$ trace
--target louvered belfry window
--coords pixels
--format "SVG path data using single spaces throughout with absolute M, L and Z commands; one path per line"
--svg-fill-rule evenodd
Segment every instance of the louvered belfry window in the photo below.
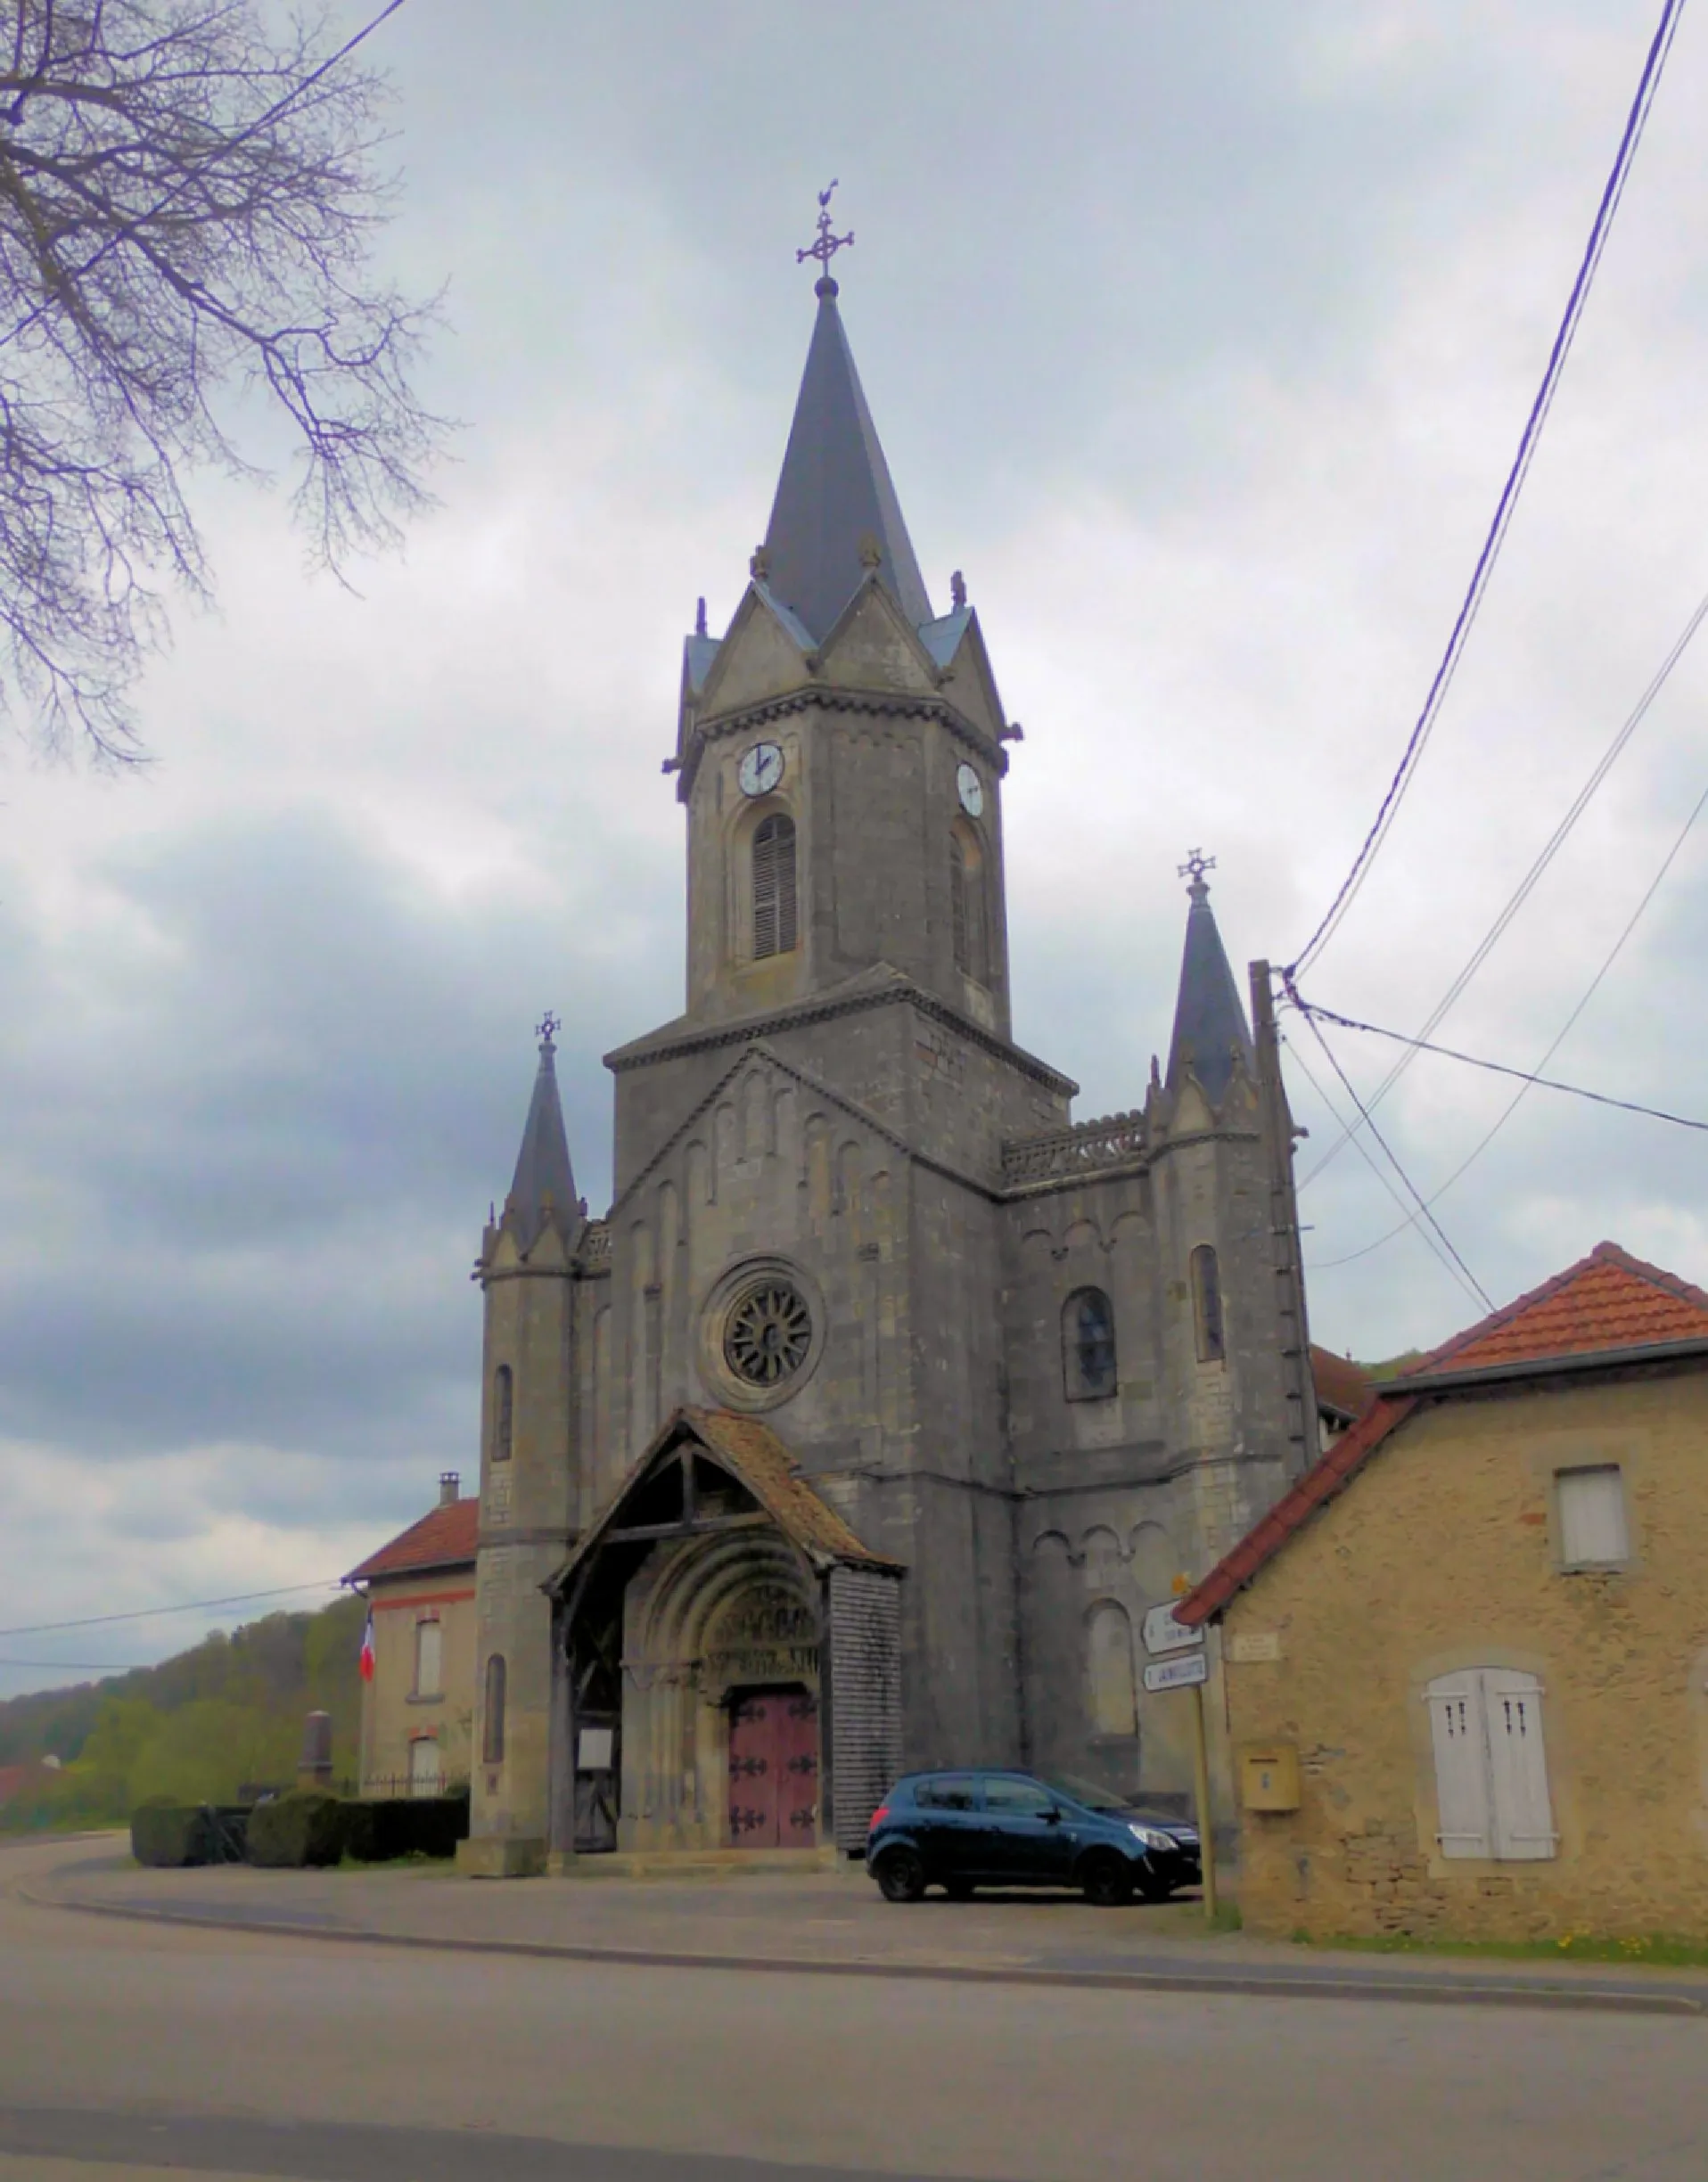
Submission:
M 753 913 L 753 955 L 755 959 L 792 951 L 797 945 L 797 913 L 795 825 L 785 814 L 773 813 L 760 823 L 752 838 Z

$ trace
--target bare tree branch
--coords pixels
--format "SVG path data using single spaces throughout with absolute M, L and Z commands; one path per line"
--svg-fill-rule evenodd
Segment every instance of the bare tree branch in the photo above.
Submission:
M 278 31 L 263 0 L 0 0 L 0 706 L 40 748 L 127 762 L 141 756 L 127 694 L 147 655 L 168 637 L 162 583 L 205 601 L 211 578 L 184 482 L 198 466 L 258 479 L 230 422 L 237 397 L 257 389 L 288 422 L 298 453 L 292 506 L 315 562 L 340 576 L 354 553 L 395 545 L 403 521 L 429 500 L 423 479 L 448 429 L 416 400 L 408 373 L 436 305 L 414 303 L 372 275 L 369 252 L 394 186 L 380 168 L 384 81 L 352 54 L 405 1 L 390 0 L 354 37 L 334 45 L 320 20 Z

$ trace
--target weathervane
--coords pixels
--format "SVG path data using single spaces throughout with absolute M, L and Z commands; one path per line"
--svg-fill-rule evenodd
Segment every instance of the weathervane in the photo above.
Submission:
M 560 1019 L 548 1009 L 537 1027 L 537 1035 L 540 1039 L 543 1050 L 553 1046 L 557 1030 L 561 1028 Z
M 833 234 L 829 207 L 831 197 L 839 184 L 836 178 L 817 196 L 819 207 L 817 238 L 811 245 L 797 250 L 797 264 L 810 258 L 820 263 L 821 275 L 816 292 L 836 292 L 836 285 L 830 275 L 830 260 L 838 250 L 853 244 L 855 238 L 852 230 L 842 237 Z
M 1189 890 L 1195 894 L 1207 890 L 1204 875 L 1209 871 L 1216 868 L 1216 858 L 1204 857 L 1201 848 L 1195 848 L 1188 855 L 1187 862 L 1178 867 L 1178 875 L 1189 877 L 1190 883 Z

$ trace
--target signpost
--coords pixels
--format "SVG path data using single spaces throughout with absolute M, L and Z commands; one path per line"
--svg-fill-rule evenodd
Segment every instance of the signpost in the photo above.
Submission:
M 1187 1627 L 1176 1620 L 1171 1607 L 1166 1604 L 1151 1608 L 1143 1618 L 1142 1635 L 1146 1651 L 1154 1655 L 1203 1646 L 1204 1639 L 1203 1628 Z
M 1203 1906 L 1207 1921 L 1213 1923 L 1218 1913 L 1203 1691 L 1209 1674 L 1203 1629 L 1189 1628 L 1175 1620 L 1171 1609 L 1165 1605 L 1152 1609 L 1144 1619 L 1143 1637 L 1148 1652 L 1163 1654 L 1145 1666 L 1143 1676 L 1145 1691 L 1153 1694 L 1170 1689 L 1188 1688 L 1192 1691 L 1195 1797 L 1199 1835 Z

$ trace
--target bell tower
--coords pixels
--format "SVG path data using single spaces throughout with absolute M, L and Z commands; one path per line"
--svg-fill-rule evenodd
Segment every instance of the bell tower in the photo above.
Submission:
M 838 283 L 825 269 L 817 282 L 817 317 L 766 536 L 751 560 L 749 584 L 721 640 L 700 625 L 685 647 L 676 772 L 688 817 L 687 1018 L 714 1022 L 759 1014 L 895 971 L 984 1029 L 1008 1038 L 1010 1016 L 1001 816 L 1007 726 L 976 615 L 957 573 L 948 614 L 933 611 L 841 317 Z M 834 242 L 825 215 L 812 255 L 824 265 Z

